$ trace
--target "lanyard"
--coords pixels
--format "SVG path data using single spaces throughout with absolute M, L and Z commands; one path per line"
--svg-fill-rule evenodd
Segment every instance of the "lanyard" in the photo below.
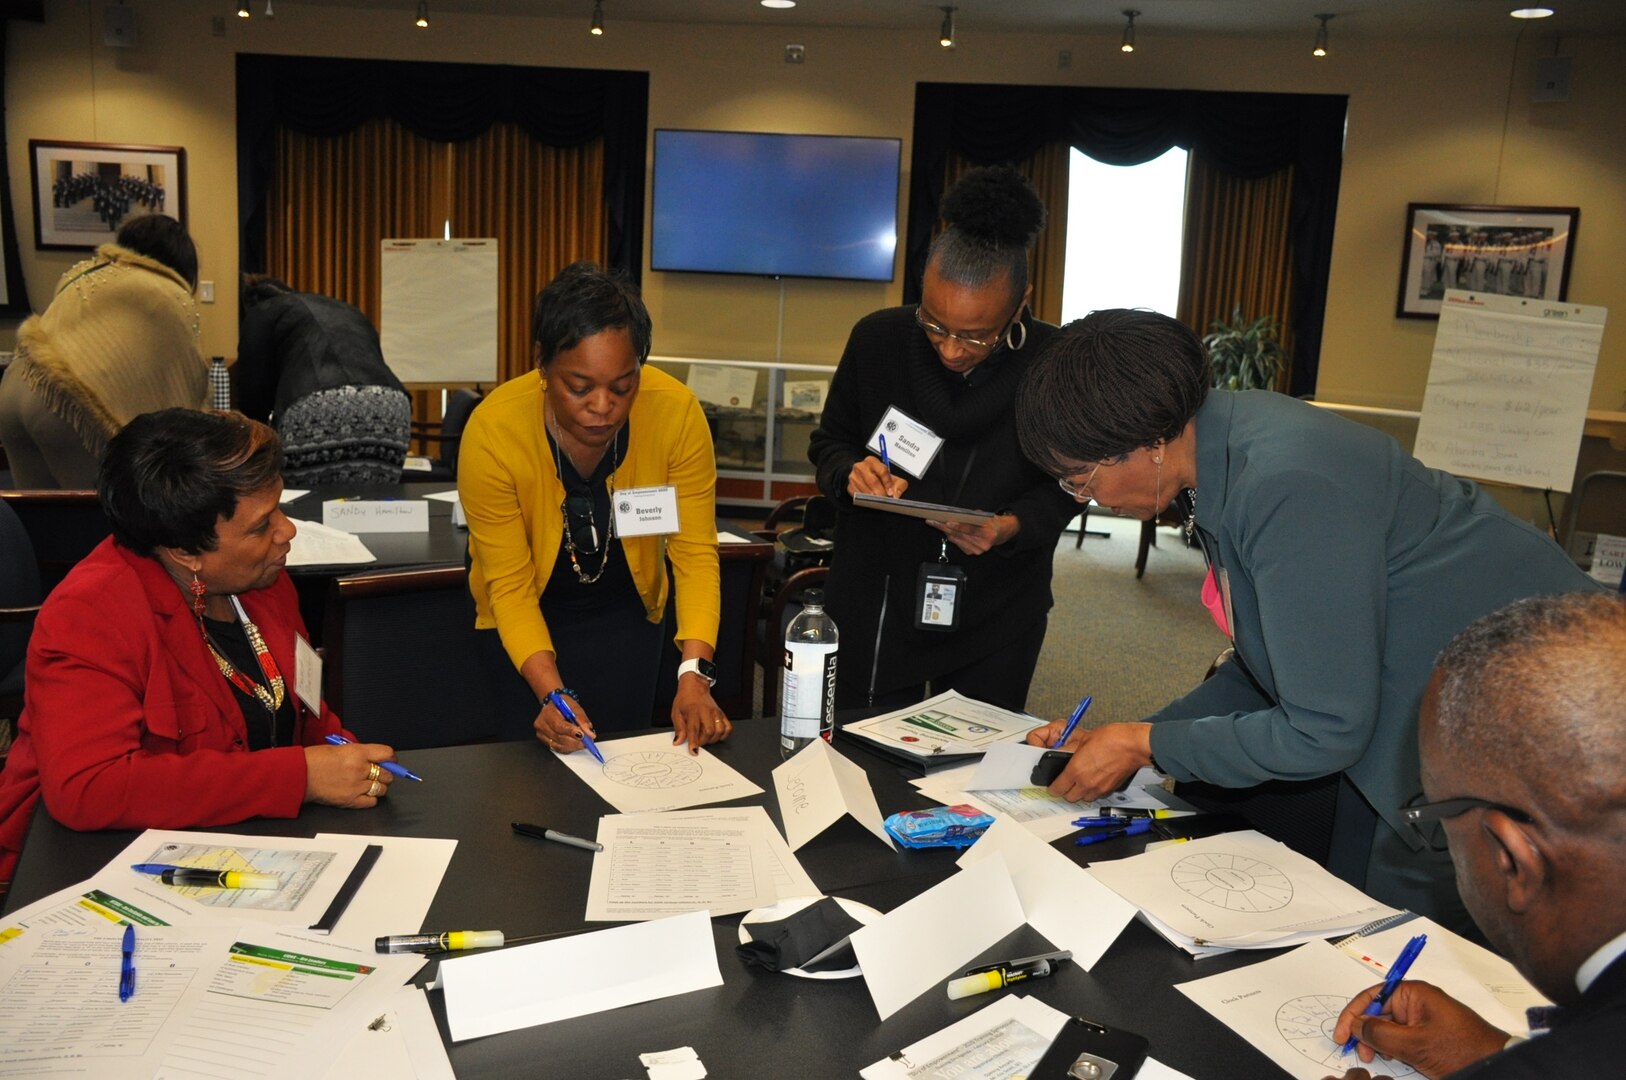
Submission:
M 239 617 L 246 637 L 254 652 L 262 674 L 267 680 L 267 686 L 260 685 L 235 668 L 231 661 L 222 654 L 209 637 L 200 618 L 199 625 L 208 648 L 221 672 L 233 686 L 243 693 L 255 697 L 274 717 L 285 699 L 285 684 L 279 668 L 256 625 L 250 620 L 238 597 L 233 595 L 231 602 Z
M 979 449 L 978 445 L 972 445 L 959 479 L 948 501 L 950 505 L 958 505 L 960 497 L 976 458 Z M 938 563 L 948 563 L 946 535 L 940 539 L 940 550 L 938 558 Z

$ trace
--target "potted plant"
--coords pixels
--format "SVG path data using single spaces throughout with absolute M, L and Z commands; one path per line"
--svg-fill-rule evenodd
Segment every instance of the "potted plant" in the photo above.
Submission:
M 1214 387 L 1227 390 L 1272 389 L 1289 356 L 1280 343 L 1276 317 L 1264 315 L 1249 321 L 1242 316 L 1241 306 L 1236 305 L 1229 321 L 1215 320 L 1203 341 L 1210 354 Z

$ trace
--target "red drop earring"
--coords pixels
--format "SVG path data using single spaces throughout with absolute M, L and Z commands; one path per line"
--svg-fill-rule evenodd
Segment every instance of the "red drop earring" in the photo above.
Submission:
M 194 571 L 190 585 L 192 596 L 192 607 L 194 615 L 200 619 L 204 616 L 206 588 Z

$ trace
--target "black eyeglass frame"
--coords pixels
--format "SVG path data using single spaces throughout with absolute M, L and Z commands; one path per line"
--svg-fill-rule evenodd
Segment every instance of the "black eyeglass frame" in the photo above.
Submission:
M 1425 802 L 1412 802 L 1398 809 L 1402 818 L 1424 844 L 1436 852 L 1447 850 L 1443 828 L 1436 830 L 1438 841 L 1425 826 L 1442 822 L 1474 809 L 1497 810 L 1524 824 L 1534 824 L 1534 819 L 1527 811 L 1506 804 L 1479 798 L 1466 796 Z M 1423 798 L 1421 793 L 1414 798 Z

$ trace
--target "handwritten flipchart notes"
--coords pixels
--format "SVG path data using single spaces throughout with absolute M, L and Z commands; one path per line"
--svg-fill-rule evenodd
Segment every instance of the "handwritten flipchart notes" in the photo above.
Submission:
M 1423 463 L 1461 476 L 1569 492 L 1607 313 L 1607 308 L 1448 290 L 1443 301 L 1414 453 Z
M 429 528 L 428 504 L 421 499 L 388 500 L 340 499 L 323 501 L 323 524 L 353 533 L 382 532 L 427 532 Z

